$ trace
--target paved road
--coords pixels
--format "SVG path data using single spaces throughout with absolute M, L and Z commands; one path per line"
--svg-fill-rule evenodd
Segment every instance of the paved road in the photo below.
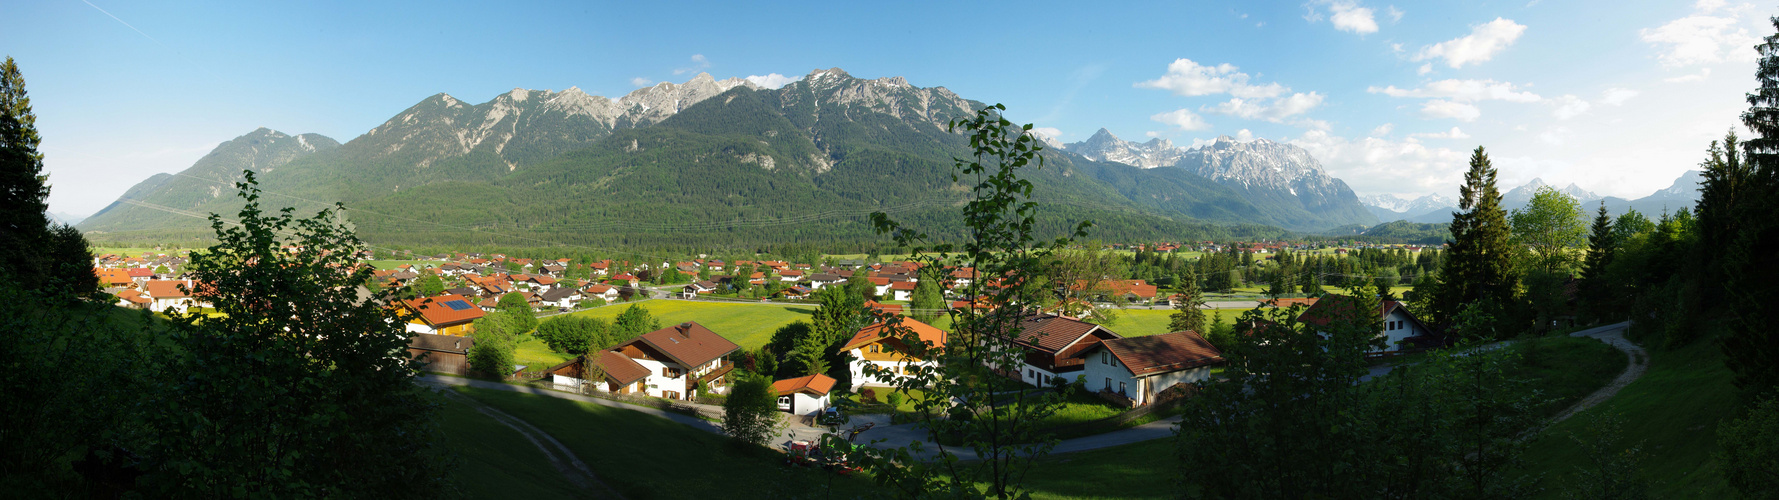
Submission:
M 1642 376 L 1647 370 L 1649 358 L 1645 350 L 1623 337 L 1631 322 L 1627 321 L 1572 333 L 1569 336 L 1594 338 L 1624 352 L 1628 361 L 1626 368 L 1621 374 L 1604 387 L 1589 395 L 1549 420 L 1546 425 L 1554 424 L 1605 401 L 1615 395 L 1622 389 Z
M 660 409 L 570 393 L 517 385 L 438 374 L 427 374 L 420 377 L 421 382 L 439 386 L 467 386 L 482 389 L 497 390 L 537 395 L 592 403 L 610 407 L 631 410 L 671 420 L 700 430 L 717 434 L 724 434 L 719 426 L 712 422 L 683 414 L 665 411 Z

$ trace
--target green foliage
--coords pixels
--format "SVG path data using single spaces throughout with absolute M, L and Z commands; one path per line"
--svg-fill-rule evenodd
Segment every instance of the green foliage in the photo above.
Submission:
M 1516 335 L 1518 329 L 1515 288 L 1518 279 L 1513 272 L 1511 235 L 1496 184 L 1497 172 L 1481 146 L 1473 152 L 1464 183 L 1460 190 L 1459 209 L 1450 226 L 1452 237 L 1439 276 L 1439 284 L 1429 312 L 1436 324 L 1449 325 L 1456 320 L 1461 310 L 1480 302 L 1494 308 L 1489 317 L 1499 323 L 1486 326 L 1486 330 Z
M 520 292 L 510 292 L 500 297 L 497 303 L 497 310 L 507 315 L 512 321 L 513 333 L 520 334 L 529 332 L 537 328 L 538 324 L 535 310 L 531 308 L 525 297 Z
M 45 215 L 49 193 L 48 176 L 43 171 L 43 156 L 37 149 L 42 139 L 35 127 L 35 118 L 22 76 L 17 65 L 10 56 L 0 66 L 0 228 L 7 228 L 0 232 L 0 280 L 15 281 L 22 289 L 61 298 L 88 297 L 100 291 L 97 278 L 91 270 L 91 255 L 86 241 L 79 232 L 68 226 L 51 222 Z
M 921 277 L 910 297 L 911 316 L 922 322 L 930 323 L 944 315 L 944 311 L 949 308 L 944 298 L 942 288 L 940 284 L 939 270 L 923 268 L 920 272 Z
M 1588 426 L 1596 431 L 1596 438 L 1587 439 L 1571 434 L 1570 438 L 1586 452 L 1589 462 L 1586 466 L 1578 466 L 1576 476 L 1568 485 L 1564 494 L 1565 498 L 1584 499 L 1638 500 L 1650 498 L 1648 482 L 1640 477 L 1642 464 L 1646 457 L 1640 445 L 1628 445 L 1623 442 L 1623 417 L 1616 414 L 1606 413 L 1588 417 Z
M 610 330 L 613 335 L 614 345 L 660 329 L 660 321 L 652 316 L 649 310 L 633 304 L 616 317 Z
M 1746 96 L 1751 107 L 1742 115 L 1743 124 L 1756 135 L 1744 143 L 1746 161 L 1755 165 L 1746 192 L 1750 195 L 1737 201 L 1729 209 L 1739 223 L 1735 228 L 1735 239 L 1726 250 L 1721 264 L 1726 281 L 1724 286 L 1730 318 L 1727 323 L 1729 334 L 1724 343 L 1727 364 L 1736 373 L 1736 384 L 1747 400 L 1779 390 L 1779 333 L 1772 328 L 1779 323 L 1779 309 L 1772 307 L 1773 297 L 1779 296 L 1779 242 L 1779 222 L 1772 216 L 1779 211 L 1779 34 L 1768 35 L 1756 48 L 1761 59 L 1756 76 L 1760 86 Z M 1779 29 L 1779 19 L 1774 19 L 1774 26 Z
M 723 404 L 724 416 L 722 427 L 725 433 L 739 441 L 757 445 L 765 445 L 786 423 L 778 414 L 777 393 L 773 390 L 771 377 L 751 375 L 738 372 L 726 400 Z
M 1588 253 L 1584 259 L 1577 291 L 1586 317 L 1595 321 L 1612 316 L 1611 305 L 1614 300 L 1609 287 L 1606 276 L 1613 258 L 1620 244 L 1612 230 L 1612 220 L 1602 202 L 1590 230 Z
M 438 295 L 443 293 L 446 287 L 443 281 L 438 275 L 430 273 L 426 273 L 414 281 L 411 286 L 414 293 L 421 297 L 429 297 Z
M 193 292 L 196 299 L 209 302 L 220 315 L 173 315 L 169 337 L 183 355 L 171 357 L 166 370 L 175 374 L 155 396 L 147 424 L 156 434 L 153 447 L 141 455 L 155 458 L 144 484 L 163 495 L 211 497 L 264 496 L 333 496 L 430 497 L 440 492 L 443 475 L 436 457 L 433 406 L 413 379 L 419 364 L 406 353 L 408 335 L 395 310 L 382 306 L 391 296 L 386 292 L 367 301 L 357 291 L 372 278 L 370 268 L 353 265 L 363 243 L 339 221 L 337 207 L 300 220 L 288 209 L 270 215 L 259 209 L 260 192 L 251 170 L 238 188 L 246 203 L 237 216 L 238 227 L 214 214 L 210 218 L 219 243 L 193 256 L 194 278 L 203 285 Z
M 1169 332 L 1188 331 L 1206 333 L 1205 326 L 1205 315 L 1203 309 L 1205 302 L 1195 280 L 1189 279 L 1177 280 L 1180 285 L 1174 292 L 1177 296 L 1174 300 L 1174 312 L 1170 315 Z
M 931 460 L 915 459 L 913 454 L 923 449 L 918 441 L 909 448 L 889 450 L 862 449 L 853 455 L 874 474 L 876 481 L 902 497 L 936 496 L 1017 498 L 1028 494 L 1021 471 L 1056 445 L 1042 429 L 1042 420 L 1056 412 L 1061 400 L 1053 391 L 1032 388 L 993 371 L 1018 367 L 1024 353 L 1010 342 L 1019 337 L 1026 304 L 1035 304 L 1047 290 L 1029 286 L 991 286 L 976 278 L 957 292 L 1001 307 L 989 311 L 966 307 L 952 312 L 953 333 L 943 347 L 927 345 L 892 317 L 884 335 L 898 336 L 916 358 L 934 360 L 938 366 L 911 365 L 906 374 L 893 374 L 871 366 L 865 376 L 891 382 L 903 393 L 920 392 L 913 405 L 921 422 L 934 432 L 970 446 L 982 460 L 963 464 L 942 445 Z M 1034 183 L 1020 174 L 1025 167 L 1044 165 L 1039 145 L 1029 132 L 1031 126 L 1017 127 L 1001 116 L 1004 106 L 996 105 L 982 109 L 973 117 L 953 121 L 951 127 L 965 131 L 972 154 L 954 161 L 952 180 L 971 179 L 969 202 L 964 206 L 961 246 L 941 244 L 929 248 L 930 235 L 876 212 L 872 218 L 879 231 L 891 234 L 898 245 L 921 257 L 923 266 L 941 268 L 949 264 L 972 268 L 981 276 L 1019 284 L 1044 282 L 1045 261 L 1075 238 L 1083 237 L 1091 223 L 1076 224 L 1064 237 L 1045 244 L 1037 240 L 1037 203 L 1033 201 Z
M 511 337 L 479 334 L 475 338 L 475 342 L 467 354 L 467 359 L 471 370 L 488 377 L 503 378 L 512 374 L 515 369 L 515 341 Z
M 1730 485 L 1749 498 L 1771 498 L 1779 489 L 1779 400 L 1768 398 L 1756 403 L 1746 416 L 1721 423 L 1718 428 L 1718 442 L 1722 450 L 1716 459 L 1725 466 L 1724 474 Z
M 1538 188 L 1524 209 L 1512 210 L 1509 219 L 1515 244 L 1529 246 L 1537 257 L 1533 263 L 1533 268 L 1553 273 L 1570 269 L 1574 264 L 1574 254 L 1569 250 L 1582 244 L 1588 233 L 1582 221 L 1583 213 L 1577 200 L 1549 186 Z
M 543 321 L 537 330 L 536 337 L 546 343 L 554 351 L 563 353 L 576 354 L 605 349 L 617 343 L 609 340 L 609 324 L 602 319 L 573 315 L 564 315 Z

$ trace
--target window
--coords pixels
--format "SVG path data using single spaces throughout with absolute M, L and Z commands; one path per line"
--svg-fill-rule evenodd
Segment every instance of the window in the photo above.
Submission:
M 873 344 L 869 346 L 868 353 L 881 353 L 881 344 Z
M 1104 390 L 1105 390 L 1109 391 L 1111 387 L 1111 381 L 1109 377 L 1104 379 L 1104 387 L 1103 385 Z
M 1113 357 L 1111 358 L 1110 359 L 1110 365 L 1114 367 L 1116 367 L 1120 366 L 1118 361 L 1117 358 Z
M 790 406 L 792 397 L 788 396 L 779 396 L 778 399 L 778 404 L 782 406 Z
M 668 399 L 682 399 L 680 395 L 677 391 L 662 391 L 662 397 Z
M 1108 360 L 1109 356 L 1107 352 L 1102 352 L 1100 357 L 1101 359 L 1102 364 L 1109 364 Z
M 678 378 L 683 375 L 683 371 L 677 368 L 667 367 L 662 367 L 662 376 L 669 378 Z
M 1124 395 L 1122 394 L 1127 394 L 1126 389 L 1126 382 L 1118 382 L 1118 390 L 1119 394 Z

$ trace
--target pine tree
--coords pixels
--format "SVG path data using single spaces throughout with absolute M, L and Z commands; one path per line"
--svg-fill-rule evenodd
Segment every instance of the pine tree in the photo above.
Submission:
M 1728 334 L 1723 343 L 1727 366 L 1735 373 L 1735 383 L 1746 397 L 1757 397 L 1779 387 L 1779 335 L 1772 331 L 1773 324 L 1779 324 L 1779 312 L 1770 306 L 1772 297 L 1779 296 L 1779 247 L 1779 224 L 1771 218 L 1779 209 L 1779 33 L 1767 37 L 1756 48 L 1759 53 L 1758 88 L 1746 96 L 1751 107 L 1742 115 L 1743 124 L 1756 136 L 1744 143 L 1744 160 L 1753 166 L 1746 197 L 1732 216 L 1739 225 L 1735 241 L 1729 245 L 1725 262 L 1725 290 L 1731 318 L 1727 323 Z M 1774 27 L 1779 30 L 1779 18 L 1773 18 Z
M 1612 219 L 1602 201 L 1592 225 L 1588 252 L 1583 262 L 1579 291 L 1583 305 L 1588 314 L 1595 319 L 1602 319 L 1608 316 L 1609 308 L 1603 307 L 1611 298 L 1608 292 L 1605 274 L 1619 245 L 1612 230 Z
M 1459 312 L 1466 307 L 1479 306 L 1503 310 L 1511 299 L 1516 280 L 1512 272 L 1510 231 L 1501 202 L 1502 198 L 1496 184 L 1497 174 L 1482 146 L 1473 151 L 1464 184 L 1460 190 L 1460 212 L 1455 212 L 1450 228 L 1452 236 L 1439 277 L 1439 284 L 1432 312 L 1436 322 L 1445 326 L 1452 325 Z
M 98 292 L 97 278 L 91 271 L 91 256 L 85 240 L 79 232 L 63 224 L 52 224 L 46 215 L 49 188 L 47 175 L 43 173 L 43 156 L 37 149 L 41 141 L 22 74 L 14 60 L 9 57 L 0 66 L 0 275 L 17 283 L 23 289 L 60 297 L 85 296 Z
M 1170 316 L 1169 332 L 1190 331 L 1206 334 L 1205 325 L 1205 315 L 1202 308 L 1204 304 L 1203 295 L 1198 286 L 1195 279 L 1191 278 L 1175 279 L 1178 284 L 1174 306 L 1176 310 Z

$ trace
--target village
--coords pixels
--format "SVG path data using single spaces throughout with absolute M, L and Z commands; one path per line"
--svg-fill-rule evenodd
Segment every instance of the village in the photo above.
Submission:
M 767 351 L 766 335 L 809 317 L 821 293 L 856 293 L 874 315 L 826 353 L 845 362 L 822 373 L 785 373 L 772 384 L 785 420 L 811 438 L 836 421 L 851 421 L 854 430 L 891 425 L 904 397 L 892 396 L 897 375 L 935 362 L 921 358 L 881 318 L 894 317 L 897 332 L 911 332 L 930 349 L 944 347 L 950 335 L 947 311 L 993 306 L 966 295 L 972 283 L 985 278 L 969 267 L 926 268 L 911 260 L 870 261 L 859 258 L 829 258 L 820 263 L 704 258 L 657 262 L 605 259 L 589 262 L 474 253 L 406 254 L 399 260 L 379 260 L 369 251 L 360 260 L 375 268 L 370 288 L 403 290 L 394 304 L 411 335 L 408 351 L 435 377 L 472 377 L 500 380 L 649 407 L 674 408 L 716 419 L 736 369 L 760 372 L 765 358 L 786 355 Z M 1014 344 L 1024 351 L 1020 365 L 999 367 L 997 372 L 1035 388 L 1077 387 L 1056 427 L 1106 431 L 1191 395 L 1196 384 L 1216 377 L 1225 361 L 1206 331 L 1168 331 L 1166 323 L 1182 296 L 1149 280 L 1103 275 L 1060 290 L 1058 303 L 1026 312 Z M 628 307 L 660 311 L 657 328 L 578 352 L 538 341 L 546 327 L 521 333 L 515 363 L 499 373 L 482 373 L 471 359 L 483 321 L 514 306 L 546 323 L 576 316 L 612 318 Z M 168 314 L 202 314 L 210 308 L 190 292 L 203 285 L 183 278 L 187 254 L 147 251 L 138 254 L 102 253 L 94 257 L 94 271 L 118 306 Z M 1281 255 L 1312 253 L 1338 257 L 1377 249 L 1419 253 L 1423 248 L 1405 245 L 1198 242 L 1102 245 L 1108 255 L 1244 255 L 1276 268 Z M 1202 306 L 1221 322 L 1254 307 L 1301 307 L 1301 321 L 1318 324 L 1350 302 L 1339 294 L 1267 296 L 1259 283 Z M 1441 340 L 1401 301 L 1386 297 L 1379 312 L 1379 358 L 1441 345 Z M 937 305 L 919 303 L 923 282 L 943 298 Z

